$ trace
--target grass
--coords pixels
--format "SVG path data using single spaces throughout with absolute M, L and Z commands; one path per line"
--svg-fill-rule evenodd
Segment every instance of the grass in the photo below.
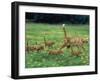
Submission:
M 26 36 L 25 40 L 28 41 L 29 41 L 29 45 L 36 44 L 36 43 L 38 44 L 43 43 L 43 37 L 45 36 L 47 40 L 52 40 L 57 43 L 53 46 L 54 47 L 48 49 L 47 47 L 46 49 L 39 52 L 33 51 L 35 52 L 26 52 L 25 61 L 25 67 L 27 68 L 44 67 L 54 67 L 69 66 L 86 65 L 90 64 L 89 63 L 89 44 L 85 44 L 84 46 L 86 50 L 87 51 L 84 51 L 81 49 L 79 50 L 82 50 L 83 51 L 82 53 L 80 57 L 72 56 L 71 57 L 70 49 L 66 49 L 66 48 L 63 49 L 64 53 L 65 54 L 57 55 L 49 55 L 47 51 L 47 50 L 54 49 L 58 49 L 61 44 L 63 43 L 63 39 L 64 35 L 62 28 L 62 25 L 58 24 L 49 24 L 33 23 L 26 23 L 26 27 L 25 31 L 26 29 L 25 35 L 26 33 L 25 37 Z M 88 38 L 89 34 L 89 26 L 87 25 L 66 25 L 66 29 L 67 33 L 69 36 L 74 36 L 72 37 L 77 36 L 85 37 L 87 36 Z M 45 33 L 47 35 L 44 35 L 44 31 Z

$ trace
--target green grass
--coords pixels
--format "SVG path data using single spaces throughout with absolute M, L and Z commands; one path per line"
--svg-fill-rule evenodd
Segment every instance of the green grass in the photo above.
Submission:
M 29 45 L 36 44 L 36 43 L 38 44 L 43 43 L 43 37 L 45 36 L 47 40 L 52 40 L 57 43 L 53 46 L 53 47 L 49 49 L 47 47 L 46 49 L 39 52 L 33 51 L 35 52 L 26 52 L 25 61 L 25 67 L 27 68 L 44 67 L 54 67 L 69 66 L 86 65 L 90 64 L 89 63 L 89 44 L 85 44 L 84 46 L 86 50 L 84 51 L 81 49 L 83 51 L 80 57 L 72 56 L 71 57 L 70 49 L 63 49 L 64 53 L 65 54 L 57 55 L 49 55 L 47 50 L 54 49 L 58 49 L 59 47 L 63 42 L 64 32 L 63 34 L 62 25 L 60 24 L 57 25 L 55 24 L 56 25 L 52 24 L 54 25 L 48 24 L 30 23 L 26 23 L 26 33 L 25 31 L 26 36 L 25 40 L 28 41 L 29 41 Z M 85 37 L 87 36 L 88 38 L 89 34 L 89 26 L 87 25 L 66 25 L 66 29 L 67 33 L 69 36 L 74 36 L 72 37 L 77 36 Z M 43 34 L 45 33 L 46 35 Z

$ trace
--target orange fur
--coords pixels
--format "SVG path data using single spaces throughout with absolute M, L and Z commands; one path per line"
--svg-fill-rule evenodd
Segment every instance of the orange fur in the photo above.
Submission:
M 44 36 L 44 41 L 45 47 L 48 46 L 46 47 L 50 47 L 54 45 L 55 44 L 54 41 L 49 40 L 47 41 Z
M 75 56 L 80 56 L 80 54 L 83 53 L 79 50 L 73 50 L 72 46 L 71 49 L 71 54 Z
M 50 54 L 54 55 L 63 54 L 63 51 L 61 50 L 51 50 L 47 53 Z
M 29 45 L 31 46 L 26 46 L 26 49 L 29 49 L 25 51 L 39 51 L 44 49 L 44 46 L 42 45 Z

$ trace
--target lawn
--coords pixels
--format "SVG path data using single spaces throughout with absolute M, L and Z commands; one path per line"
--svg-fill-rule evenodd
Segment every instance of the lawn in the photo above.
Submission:
M 25 55 L 25 67 L 27 68 L 44 67 L 56 67 L 67 66 L 71 66 L 88 65 L 89 63 L 89 45 L 88 43 L 84 44 L 84 48 L 86 49 L 85 51 L 81 49 L 79 49 L 83 51 L 82 52 L 81 56 L 77 57 L 78 56 L 72 56 L 70 52 L 70 49 L 66 49 L 66 48 L 63 49 L 64 53 L 63 54 L 53 55 L 48 54 L 48 51 L 46 50 L 54 49 L 58 49 L 61 45 L 63 43 L 64 33 L 62 29 L 62 25 L 60 24 L 51 24 L 35 23 L 26 23 L 25 36 L 25 43 L 29 42 L 29 45 L 40 44 L 44 42 L 43 38 L 44 38 L 45 35 L 46 40 L 53 40 L 55 43 L 53 47 L 49 48 L 45 48 L 45 49 L 38 52 L 37 51 L 31 52 L 33 51 L 27 52 L 26 50 Z M 67 24 L 65 25 L 68 36 L 72 36 L 73 37 L 77 36 L 84 37 L 89 37 L 89 25 L 69 25 L 71 24 L 67 25 Z

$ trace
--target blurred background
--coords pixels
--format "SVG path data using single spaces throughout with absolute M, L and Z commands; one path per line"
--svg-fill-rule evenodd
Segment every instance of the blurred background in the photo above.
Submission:
M 43 23 L 55 24 L 59 23 L 72 24 L 89 24 L 89 15 L 77 15 L 73 14 L 75 15 L 67 14 L 56 14 L 42 13 L 26 13 L 26 22 L 30 22 Z

